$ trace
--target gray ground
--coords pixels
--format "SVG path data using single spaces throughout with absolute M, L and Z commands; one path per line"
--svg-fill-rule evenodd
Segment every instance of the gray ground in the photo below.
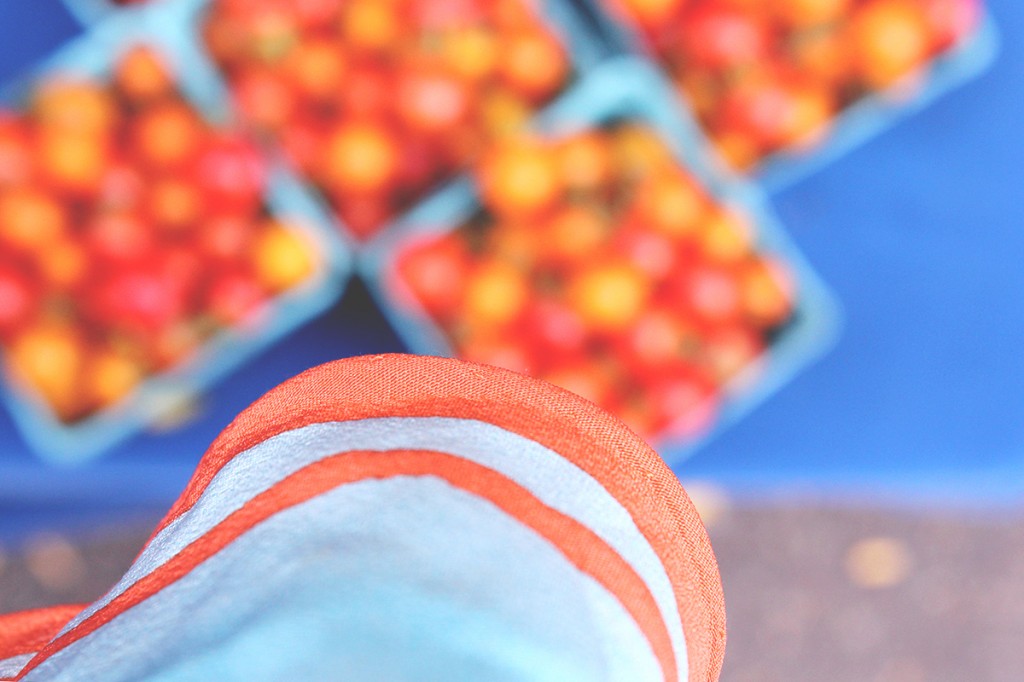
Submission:
M 950 512 L 924 513 L 778 505 L 755 508 L 736 508 L 714 491 L 697 488 L 693 492 L 709 525 L 723 574 L 728 607 L 730 636 L 723 682 L 1005 682 L 1024 681 L 1024 516 L 979 517 Z M 63 537 L 41 536 L 19 547 L 0 548 L 0 612 L 70 601 L 90 601 L 108 588 L 130 562 L 148 533 L 138 529 L 97 532 L 93 538 L 73 544 Z

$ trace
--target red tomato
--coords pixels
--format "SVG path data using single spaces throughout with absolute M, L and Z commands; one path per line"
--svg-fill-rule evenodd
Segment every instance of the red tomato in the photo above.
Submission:
M 529 354 L 517 341 L 499 337 L 487 337 L 485 338 L 474 338 L 466 342 L 459 350 L 459 356 L 464 360 L 498 367 L 525 374 L 533 374 L 535 361 Z
M 924 0 L 928 21 L 934 38 L 934 42 L 937 50 L 945 50 L 956 44 L 977 28 L 981 18 L 981 4 L 979 0 Z
M 459 79 L 442 71 L 412 68 L 400 74 L 395 93 L 397 112 L 400 118 L 411 130 L 429 134 L 438 134 L 453 130 L 467 121 L 473 96 L 466 84 Z
M 536 347 L 536 355 L 550 362 L 560 362 L 570 357 L 580 357 L 584 355 L 589 337 L 586 327 L 578 314 L 562 302 L 546 298 L 535 298 L 529 303 L 522 322 L 523 333 Z
M 705 330 L 701 350 L 702 363 L 708 367 L 718 382 L 723 383 L 732 380 L 740 371 L 749 370 L 755 366 L 764 351 L 764 340 L 758 332 L 744 324 L 720 326 Z
M 700 320 L 711 322 L 724 322 L 738 319 L 742 312 L 743 306 L 740 289 L 732 272 L 722 267 L 706 264 L 692 266 L 674 273 L 666 284 L 670 304 L 677 305 Z
M 196 178 L 203 189 L 208 209 L 244 214 L 255 214 L 259 209 L 266 180 L 266 166 L 263 155 L 251 144 L 239 136 L 223 134 L 208 141 L 197 159 Z
M 595 404 L 606 408 L 610 406 L 616 398 L 615 387 L 612 382 L 602 370 L 593 363 L 581 362 L 562 364 L 547 371 L 540 373 L 539 378 L 575 394 Z
M 205 257 L 217 261 L 236 261 L 245 253 L 254 230 L 252 221 L 248 217 L 226 216 L 214 216 L 204 222 L 202 228 L 196 235 L 197 245 Z
M 717 416 L 719 399 L 716 386 L 708 376 L 696 367 L 685 364 L 679 364 L 670 368 L 662 367 L 644 388 L 652 412 L 655 429 L 659 437 L 676 438 L 691 438 L 708 430 Z
M 94 319 L 111 326 L 146 335 L 156 333 L 182 318 L 185 312 L 185 304 L 178 284 L 159 268 L 145 267 L 133 267 L 113 271 L 98 282 L 90 292 L 87 304 Z
M 131 213 L 121 212 L 109 212 L 98 215 L 86 225 L 83 236 L 83 240 L 92 256 L 108 264 L 117 263 L 139 262 L 154 252 L 156 243 L 152 229 L 137 216 Z
M 437 320 L 450 320 L 458 309 L 465 286 L 469 262 L 469 255 L 462 240 L 454 236 L 448 237 L 411 246 L 399 255 L 396 267 L 398 275 L 428 313 Z
M 364 66 L 356 66 L 351 69 L 346 80 L 345 87 L 339 91 L 339 101 L 345 113 L 352 116 L 371 118 L 388 116 L 394 102 L 394 88 L 391 78 L 383 69 Z
M 337 193 L 334 197 L 332 202 L 341 220 L 351 233 L 360 239 L 368 239 L 378 232 L 381 228 L 393 215 L 393 211 L 386 193 L 371 194 L 360 196 L 353 196 L 343 193 Z
M 713 69 L 729 69 L 758 62 L 768 58 L 771 37 L 769 28 L 760 22 L 755 14 L 723 4 L 706 1 L 686 13 L 680 27 L 679 39 L 686 56 L 693 65 Z
M 653 281 L 660 281 L 679 266 L 681 258 L 685 256 L 681 251 L 680 245 L 663 233 L 646 229 L 636 220 L 630 220 L 612 237 L 612 248 L 642 271 Z
M 266 69 L 249 67 L 232 77 L 232 95 L 238 109 L 249 124 L 262 131 L 274 131 L 286 126 L 293 116 L 297 106 L 295 95 L 283 77 Z
M 39 295 L 31 281 L 24 273 L 9 265 L 0 263 L 0 337 L 6 337 L 16 331 L 34 315 L 39 303 Z
M 632 326 L 616 339 L 616 346 L 620 356 L 628 366 L 638 373 L 656 372 L 660 368 L 678 362 L 682 359 L 695 357 L 699 342 L 699 338 L 697 330 L 693 323 L 684 319 L 681 314 L 662 306 L 657 306 L 644 311 L 636 320 Z
M 204 307 L 219 323 L 230 326 L 241 322 L 257 311 L 267 298 L 267 293 L 256 279 L 248 273 L 237 271 L 229 271 L 218 274 L 210 283 L 206 292 Z
M 34 153 L 31 147 L 25 125 L 18 118 L 11 114 L 0 113 L 0 185 L 15 184 L 25 182 L 31 175 L 34 164 Z
M 101 208 L 112 210 L 127 210 L 137 207 L 145 194 L 145 179 L 138 165 L 129 159 L 124 158 L 113 160 L 102 178 L 99 190 L 98 203 Z

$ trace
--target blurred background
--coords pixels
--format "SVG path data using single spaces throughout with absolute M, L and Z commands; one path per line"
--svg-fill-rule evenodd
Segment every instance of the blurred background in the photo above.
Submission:
M 275 384 L 311 366 L 344 356 L 395 351 L 450 354 L 541 376 L 600 403 L 650 439 L 684 481 L 709 527 L 725 582 L 730 631 L 724 680 L 1018 680 L 1024 671 L 1024 427 L 1022 138 L 1024 55 L 1014 38 L 1024 26 L 1024 9 L 1011 0 L 503 0 L 152 0 L 35 0 L 0 4 L 0 240 L 0 346 L 4 361 L 0 423 L 0 612 L 98 597 L 119 577 L 186 482 L 206 446 L 237 412 Z

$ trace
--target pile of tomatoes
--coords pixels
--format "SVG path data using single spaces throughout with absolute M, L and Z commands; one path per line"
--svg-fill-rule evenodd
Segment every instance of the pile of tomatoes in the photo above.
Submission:
M 812 147 L 827 135 L 832 122 L 843 109 L 868 94 L 885 89 L 923 67 L 929 60 L 963 40 L 978 24 L 980 12 L 979 0 L 604 0 L 619 7 L 638 24 L 656 55 L 666 66 L 724 158 L 737 169 L 746 171 L 772 152 L 787 148 L 804 149 Z
M 314 249 L 293 228 L 269 216 L 263 203 L 266 170 L 257 149 L 236 135 L 209 126 L 180 95 L 164 62 L 153 51 L 139 47 L 127 50 L 107 79 L 53 76 L 39 83 L 23 111 L 0 113 L 0 341 L 9 370 L 36 390 L 63 421 L 72 422 L 119 401 L 147 376 L 179 364 L 220 328 L 255 321 L 269 298 L 306 280 L 316 267 Z
M 250 126 L 280 145 L 296 168 L 319 189 L 351 231 L 362 238 L 370 236 L 388 220 L 423 197 L 437 185 L 465 169 L 485 143 L 521 128 L 535 109 L 563 89 L 572 74 L 568 57 L 558 41 L 523 0 L 215 0 L 203 28 L 208 49 L 227 77 L 237 106 Z
M 716 201 L 681 167 L 654 132 L 643 124 L 620 121 L 555 141 L 517 135 L 495 146 L 482 158 L 476 178 L 484 208 L 458 231 L 408 243 L 398 254 L 392 284 L 399 299 L 409 296 L 440 326 L 460 357 L 533 374 L 582 395 L 619 416 L 647 437 L 684 437 L 698 434 L 713 422 L 725 383 L 754 374 L 765 349 L 794 316 L 794 279 L 782 263 L 756 249 L 753 226 L 744 212 Z

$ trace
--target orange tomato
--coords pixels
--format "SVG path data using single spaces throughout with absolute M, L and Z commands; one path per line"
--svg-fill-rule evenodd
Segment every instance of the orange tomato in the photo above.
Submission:
M 312 248 L 299 234 L 277 223 L 271 222 L 255 235 L 252 247 L 252 262 L 255 274 L 262 285 L 272 292 L 279 292 L 296 286 L 311 276 L 315 269 L 316 263 Z
M 782 264 L 772 260 L 766 261 L 761 260 L 750 263 L 741 270 L 739 276 L 739 289 L 743 307 L 747 315 L 758 325 L 764 327 L 773 327 L 784 322 L 792 314 L 794 284 L 788 271 Z
M 147 214 L 156 226 L 170 234 L 180 233 L 194 227 L 202 215 L 204 209 L 202 193 L 197 185 L 187 179 L 175 176 L 167 176 L 153 179 L 149 181 L 145 203 Z
M 162 58 L 151 49 L 144 47 L 136 47 L 127 51 L 117 62 L 114 69 L 114 81 L 119 92 L 132 101 L 140 102 L 149 101 L 173 93 L 173 80 Z
M 132 123 L 132 139 L 133 149 L 138 158 L 145 163 L 161 169 L 176 169 L 194 158 L 202 143 L 203 127 L 196 113 L 183 103 L 177 102 L 168 102 L 143 109 Z
M 920 4 L 911 0 L 869 0 L 855 10 L 849 26 L 849 38 L 851 42 L 855 69 L 863 82 L 869 87 L 878 89 L 887 87 L 908 74 L 923 63 L 928 56 L 931 44 L 927 17 Z
M 707 207 L 707 198 L 701 188 L 689 177 L 680 170 L 652 175 L 641 182 L 636 191 L 636 197 L 633 204 L 639 222 L 652 230 L 676 239 L 684 239 L 694 235 Z
M 769 10 L 772 14 L 788 25 L 799 28 L 805 28 L 841 20 L 849 11 L 853 0 L 771 0 L 768 4 Z
M 596 209 L 588 206 L 567 204 L 559 208 L 542 226 L 543 231 L 539 234 L 533 233 L 530 238 L 540 250 L 544 260 L 553 264 L 568 266 L 595 253 L 607 241 L 610 228 L 607 218 Z
M 564 50 L 554 37 L 539 29 L 538 30 L 522 31 L 503 37 L 500 50 L 501 58 L 498 63 L 498 70 L 507 84 L 514 89 L 534 101 L 540 101 L 556 93 L 566 80 L 571 69 Z
M 382 51 L 397 45 L 401 41 L 402 31 L 402 22 L 397 4 L 391 0 L 351 0 L 342 11 L 340 22 L 340 32 L 347 45 L 354 51 L 366 51 L 371 52 Z
M 94 82 L 56 78 L 46 82 L 34 93 L 31 106 L 34 115 L 41 125 L 92 134 L 103 134 L 111 130 L 118 118 L 115 103 L 102 86 Z
M 5 358 L 13 372 L 41 395 L 61 419 L 69 421 L 81 416 L 82 406 L 80 386 L 80 379 L 85 353 L 84 343 L 76 329 L 69 324 L 61 322 L 48 322 L 28 328 L 14 338 L 7 350 Z
M 500 214 L 527 214 L 542 211 L 553 203 L 562 190 L 561 180 L 550 148 L 536 140 L 524 140 L 520 139 L 493 147 L 480 163 L 480 182 L 484 200 L 488 207 Z
M 285 69 L 291 82 L 299 92 L 308 97 L 316 99 L 329 99 L 337 95 L 338 90 L 343 87 L 347 70 L 347 59 L 343 50 L 335 41 L 324 38 L 315 38 L 301 41 L 287 54 L 285 65 Z
M 718 263 L 735 263 L 748 256 L 752 248 L 753 230 L 749 221 L 745 216 L 733 210 L 720 208 L 716 208 L 709 213 L 700 233 L 700 246 L 702 255 L 709 260 Z
M 340 192 L 373 193 L 382 190 L 391 183 L 398 169 L 398 157 L 400 152 L 396 141 L 387 130 L 378 124 L 367 121 L 354 121 L 339 124 L 325 142 L 321 156 L 319 176 L 322 182 L 330 188 Z
M 88 403 L 95 408 L 107 407 L 121 401 L 140 383 L 144 375 L 143 368 L 134 360 L 112 349 L 105 349 L 95 354 L 86 361 L 83 373 L 84 392 Z
M 58 290 L 65 290 L 74 287 L 83 282 L 90 271 L 92 265 L 84 249 L 78 242 L 68 239 L 61 239 L 37 253 L 37 265 L 41 276 L 46 284 Z
M 650 28 L 662 26 L 677 16 L 686 4 L 686 0 L 620 0 L 625 10 L 642 26 Z
M 617 129 L 612 138 L 612 146 L 615 163 L 620 175 L 626 177 L 642 177 L 667 166 L 673 161 L 671 153 L 665 145 L 649 127 L 643 125 L 627 124 Z
M 569 280 L 566 293 L 568 302 L 590 328 L 603 332 L 616 332 L 628 328 L 642 312 L 651 292 L 651 283 L 638 268 L 625 261 L 614 259 L 603 259 L 591 263 L 576 271 Z
M 615 173 L 612 151 L 606 137 L 598 133 L 573 135 L 559 145 L 557 149 L 559 171 L 567 188 L 571 190 L 586 191 L 596 191 L 611 181 Z
M 529 298 L 529 289 L 523 272 L 514 266 L 500 260 L 489 258 L 478 263 L 468 276 L 466 284 L 463 307 L 465 317 L 475 326 L 482 329 L 494 329 L 513 322 L 524 310 Z
M 66 233 L 68 226 L 68 218 L 62 206 L 53 197 L 38 189 L 25 187 L 9 189 L 0 193 L 0 240 L 9 246 L 21 250 L 35 251 L 46 248 L 58 240 Z
M 105 173 L 111 162 L 110 148 L 107 140 L 103 136 L 71 130 L 43 128 L 37 136 L 37 166 L 44 178 L 55 187 L 68 192 L 78 194 L 93 194 L 99 190 L 104 180 Z
M 480 83 L 493 76 L 501 57 L 500 49 L 495 34 L 482 28 L 468 27 L 453 31 L 443 38 L 442 51 L 446 68 L 469 83 Z

